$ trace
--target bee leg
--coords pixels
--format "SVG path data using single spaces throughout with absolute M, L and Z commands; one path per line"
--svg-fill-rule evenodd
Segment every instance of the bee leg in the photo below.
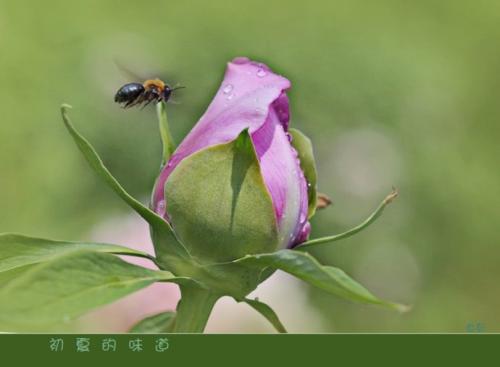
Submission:
M 144 100 L 145 99 L 144 94 L 142 94 L 137 97 L 137 98 L 132 101 L 131 101 L 124 107 L 127 108 L 132 107 L 142 103 Z
M 125 109 L 132 107 L 137 103 L 133 103 L 136 101 L 129 101 L 131 102 L 127 102 L 123 107 Z
M 125 109 L 133 106 L 135 101 L 137 100 L 133 100 L 129 101 L 121 107 Z
M 156 99 L 152 98 L 149 98 L 146 102 L 142 107 L 141 110 L 143 109 L 153 101 Z

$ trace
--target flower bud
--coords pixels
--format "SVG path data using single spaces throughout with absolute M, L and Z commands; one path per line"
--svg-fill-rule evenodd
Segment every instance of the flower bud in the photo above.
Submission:
M 203 263 L 230 261 L 248 254 L 274 251 L 280 248 L 291 247 L 307 239 L 310 229 L 308 221 L 308 200 L 307 185 L 297 153 L 291 144 L 291 137 L 288 133 L 289 105 L 286 92 L 291 83 L 285 78 L 272 72 L 266 65 L 254 62 L 246 58 L 238 58 L 229 63 L 222 84 L 206 112 L 178 147 L 162 170 L 155 186 L 152 201 L 153 210 L 169 221 L 177 235 L 192 255 Z

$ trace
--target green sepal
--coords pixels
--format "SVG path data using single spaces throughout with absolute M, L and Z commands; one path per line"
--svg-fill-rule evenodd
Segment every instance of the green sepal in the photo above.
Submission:
M 308 218 L 311 218 L 315 214 L 317 201 L 317 173 L 313 149 L 312 144 L 310 139 L 300 131 L 291 127 L 288 131 L 292 137 L 291 143 L 298 153 L 300 161 L 300 165 L 308 184 Z
M 159 123 L 159 127 L 160 135 L 162 143 L 162 166 L 166 164 L 176 147 L 170 132 L 168 120 L 166 110 L 166 103 L 162 101 L 157 104 L 156 108 L 157 110 L 157 115 Z
M 246 303 L 268 320 L 279 333 L 287 333 L 285 328 L 281 322 L 279 318 L 272 308 L 268 305 L 256 299 L 252 300 L 253 299 L 245 299 L 241 301 Z
M 154 212 L 127 193 L 125 189 L 120 184 L 112 175 L 106 167 L 97 153 L 90 143 L 75 129 L 70 120 L 66 110 L 72 106 L 66 105 L 62 105 L 61 110 L 64 123 L 80 151 L 96 174 L 100 176 L 113 191 L 145 220 L 150 224 L 155 251 L 159 263 L 162 267 L 173 270 L 174 266 L 175 257 L 185 258 L 189 258 L 189 254 L 184 246 L 178 240 L 169 224 Z
M 368 227 L 371 224 L 378 218 L 380 217 L 384 210 L 386 206 L 394 200 L 398 195 L 398 191 L 394 187 L 390 194 L 388 194 L 375 210 L 362 222 L 354 227 L 346 231 L 339 234 L 319 238 L 311 239 L 302 243 L 295 247 L 295 250 L 302 251 L 307 251 L 311 247 L 323 244 L 334 242 L 352 236 Z
M 314 286 L 341 297 L 345 299 L 367 304 L 372 304 L 381 306 L 399 311 L 405 311 L 409 308 L 404 305 L 382 300 L 376 297 L 360 284 L 347 275 L 343 270 L 334 267 L 321 265 L 316 259 L 306 252 L 301 252 L 293 250 L 281 250 L 276 252 L 267 254 L 249 255 L 234 262 L 239 264 L 261 269 L 266 266 L 281 270 L 291 274 L 304 281 Z
M 209 147 L 197 152 L 182 160 L 169 177 L 165 186 L 165 195 L 167 199 L 167 208 L 173 228 L 190 253 L 198 262 L 205 264 L 230 261 L 248 254 L 273 251 L 278 247 L 278 231 L 271 197 L 265 185 L 262 177 L 258 160 L 248 131 L 244 130 L 235 140 L 229 143 Z
M 242 299 L 255 289 L 263 281 L 262 277 L 262 269 L 250 267 L 233 262 L 225 263 L 193 266 L 185 273 L 188 277 L 199 280 L 210 289 L 221 294 L 230 296 L 236 299 Z

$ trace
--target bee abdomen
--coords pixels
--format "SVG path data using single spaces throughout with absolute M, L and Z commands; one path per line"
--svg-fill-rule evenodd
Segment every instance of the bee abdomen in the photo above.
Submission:
M 120 103 L 129 102 L 133 101 L 141 95 L 144 91 L 145 90 L 143 85 L 139 83 L 128 83 L 121 87 L 117 92 L 115 96 L 114 101 Z

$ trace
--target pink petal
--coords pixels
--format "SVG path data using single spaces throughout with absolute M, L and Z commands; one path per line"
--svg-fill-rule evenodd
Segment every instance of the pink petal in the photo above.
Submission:
M 288 99 L 285 92 L 290 86 L 290 82 L 285 78 L 274 73 L 264 64 L 253 62 L 246 58 L 237 58 L 228 64 L 223 82 L 214 99 L 203 116 L 179 146 L 158 178 L 152 200 L 154 211 L 167 218 L 165 211 L 164 185 L 170 174 L 183 159 L 195 152 L 210 146 L 227 143 L 235 139 L 243 130 L 248 128 L 259 159 L 264 180 L 272 198 L 281 236 L 283 246 L 293 244 L 306 222 L 307 212 L 307 184 L 300 167 L 296 152 L 291 146 L 287 133 L 289 118 Z

